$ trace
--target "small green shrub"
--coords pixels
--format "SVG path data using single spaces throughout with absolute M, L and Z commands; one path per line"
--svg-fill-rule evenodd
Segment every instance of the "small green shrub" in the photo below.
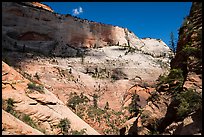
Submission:
M 15 110 L 13 108 L 14 106 L 14 100 L 11 98 L 10 97 L 7 101 L 7 106 L 6 111 L 10 113 L 11 113 Z
M 163 84 L 169 84 L 170 86 L 170 90 L 168 90 L 168 92 L 174 94 L 182 90 L 182 88 L 184 80 L 183 71 L 180 69 L 171 69 L 169 75 L 167 76 L 163 75 L 165 76 L 159 76 L 158 80 L 157 87 L 161 86 Z
M 185 17 L 182 23 L 182 26 L 187 26 L 188 19 L 189 18 Z
M 159 94 L 155 91 L 154 91 L 149 94 L 152 94 L 148 97 L 147 102 L 150 101 L 154 102 L 158 100 L 159 98 Z
M 183 71 L 180 69 L 174 69 L 170 70 L 170 73 L 168 77 L 170 83 L 171 82 L 175 80 L 178 80 L 183 82 L 184 78 L 183 77 Z
M 149 84 L 147 82 L 143 82 L 141 86 L 144 88 L 150 87 L 149 86 Z
M 142 113 L 141 116 L 141 122 L 144 123 L 150 116 L 146 113 Z
M 159 132 L 155 130 L 150 130 L 148 133 L 148 135 L 159 135 Z
M 125 53 L 126 56 L 128 53 L 133 53 L 137 50 L 135 48 L 128 46 L 124 47 L 128 49 Z
M 123 72 L 121 68 L 117 68 L 112 71 L 112 75 L 111 76 L 112 80 L 119 80 L 128 76 Z
M 35 122 L 31 119 L 29 115 L 23 114 L 22 121 L 26 123 L 32 127 L 35 128 L 37 128 L 37 126 Z
M 37 91 L 41 93 L 46 93 L 44 91 L 44 87 L 41 85 L 37 85 L 34 83 L 31 82 L 27 84 L 29 89 L 32 89 Z
M 157 86 L 158 85 L 163 84 L 163 83 L 167 83 L 168 76 L 164 75 L 160 75 L 157 80 L 158 82 Z
M 134 113 L 135 117 L 139 112 L 139 109 L 140 107 L 137 102 L 140 101 L 139 96 L 140 95 L 134 94 L 132 96 L 132 100 L 130 104 L 129 105 L 129 111 L 130 113 Z
M 81 94 L 82 95 L 78 96 L 75 91 L 74 95 L 72 92 L 70 95 L 71 96 L 67 103 L 67 106 L 70 107 L 75 110 L 77 105 L 79 105 L 81 103 L 86 103 L 90 101 L 88 98 L 81 93 Z
M 11 62 L 12 61 L 8 58 L 10 57 L 4 57 L 3 61 L 10 66 L 12 65 Z
M 73 130 L 70 131 L 71 135 L 87 135 L 86 132 L 87 129 L 83 128 L 85 129 L 79 130 L 81 131 Z
M 182 50 L 187 56 L 194 55 L 198 53 L 199 51 L 199 49 L 194 47 L 191 47 L 188 43 Z
M 81 64 L 84 64 L 85 56 L 83 54 L 81 57 Z
M 95 94 L 93 96 L 93 104 L 96 109 L 98 106 L 97 102 L 98 96 L 99 95 Z
M 22 71 L 19 71 L 25 78 L 31 81 L 33 80 L 31 75 L 26 72 Z
M 183 71 L 180 69 L 171 69 L 169 75 L 168 76 L 164 75 L 160 75 L 157 81 L 159 81 L 160 85 L 162 83 L 163 84 L 170 83 L 176 80 L 183 82 L 184 78 L 183 75 Z
M 34 78 L 35 76 L 37 80 L 40 80 L 40 77 L 37 72 L 36 72 L 34 76 Z
M 60 128 L 63 135 L 68 135 L 68 131 L 70 128 L 70 124 L 71 124 L 69 120 L 66 118 L 62 119 L 61 119 L 59 124 L 58 125 L 59 129 Z
M 102 109 L 91 106 L 90 105 L 88 112 L 88 116 L 92 117 L 96 116 L 100 116 L 106 112 Z

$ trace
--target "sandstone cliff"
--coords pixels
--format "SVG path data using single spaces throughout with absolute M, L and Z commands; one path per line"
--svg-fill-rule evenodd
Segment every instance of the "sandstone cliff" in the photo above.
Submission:
M 21 48 L 25 45 L 27 50 L 31 49 L 34 51 L 41 52 L 47 54 L 53 54 L 59 56 L 75 56 L 77 53 L 76 49 L 80 47 L 86 48 L 93 47 L 102 47 L 106 46 L 117 45 L 130 46 L 138 49 L 145 45 L 145 41 L 138 38 L 134 33 L 130 31 L 126 28 L 122 28 L 117 26 L 108 25 L 90 21 L 77 18 L 70 15 L 62 15 L 49 11 L 53 11 L 47 7 L 39 5 L 39 3 L 30 4 L 29 3 L 10 3 L 2 2 L 2 37 L 8 37 L 3 40 L 3 45 L 7 48 Z M 167 53 L 167 56 L 172 54 L 169 48 L 159 52 Z M 15 45 L 15 41 L 17 43 L 17 47 L 12 47 L 9 44 Z M 44 8 L 37 8 L 36 9 L 36 5 L 42 7 Z M 49 9 L 48 11 L 43 9 Z

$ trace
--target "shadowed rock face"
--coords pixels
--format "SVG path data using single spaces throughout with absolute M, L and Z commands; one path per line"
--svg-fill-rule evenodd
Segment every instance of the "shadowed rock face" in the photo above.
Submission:
M 183 70 L 185 70 L 185 75 L 189 72 L 194 72 L 201 75 L 202 71 L 202 25 L 202 3 L 196 2 L 194 2 L 191 8 L 190 15 L 187 17 L 183 23 L 183 26 L 180 28 L 179 33 L 179 39 L 178 41 L 176 55 L 174 59 L 172 60 L 171 65 L 172 68 L 180 68 Z
M 202 64 L 202 3 L 197 2 L 193 2 L 189 15 L 183 23 L 179 31 L 179 39 L 177 45 L 177 49 L 175 57 L 171 62 L 171 70 L 176 70 L 180 69 L 184 72 L 180 75 L 182 75 L 184 79 L 181 88 L 174 89 L 172 90 L 171 88 L 175 87 L 177 79 L 175 79 L 173 84 L 168 83 L 167 85 L 161 85 L 166 87 L 162 89 L 157 88 L 154 100 L 151 99 L 145 107 L 144 107 L 142 112 L 138 119 L 137 126 L 138 134 L 142 135 L 147 134 L 152 134 L 185 135 L 198 135 L 202 134 L 202 123 L 199 121 L 202 121 L 202 109 L 200 106 L 198 107 L 192 105 L 194 102 L 190 100 L 197 100 L 202 101 Z M 189 108 L 185 111 L 181 108 L 186 106 L 183 104 L 183 100 L 185 100 L 187 104 L 195 108 Z M 183 116 L 179 115 L 178 111 L 183 111 Z M 192 93 L 185 97 L 180 96 L 188 93 Z M 180 97 L 184 99 L 180 100 L 176 97 Z M 173 91 L 175 93 L 170 93 Z M 192 91 L 189 89 L 193 89 Z M 149 114 L 146 113 L 149 112 Z
M 171 68 L 182 69 L 184 77 L 186 80 L 184 84 L 185 89 L 186 88 L 191 88 L 189 87 L 196 89 L 197 92 L 202 92 L 202 41 L 202 3 L 197 2 L 193 2 L 190 12 L 189 16 L 187 17 L 179 31 L 179 39 L 177 47 L 176 55 L 174 59 L 172 59 L 171 64 Z

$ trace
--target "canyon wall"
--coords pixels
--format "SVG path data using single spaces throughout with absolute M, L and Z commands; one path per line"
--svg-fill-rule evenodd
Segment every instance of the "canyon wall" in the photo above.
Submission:
M 133 124 L 127 132 L 125 127 L 121 129 L 122 134 L 149 135 L 155 135 L 159 134 L 166 135 L 202 135 L 202 72 L 202 9 L 202 2 L 192 2 L 192 6 L 189 14 L 184 21 L 179 31 L 179 39 L 177 44 L 177 48 L 175 57 L 171 60 L 171 69 L 169 74 L 159 77 L 156 89 L 147 100 L 148 100 L 148 103 L 136 117 L 129 123 Z

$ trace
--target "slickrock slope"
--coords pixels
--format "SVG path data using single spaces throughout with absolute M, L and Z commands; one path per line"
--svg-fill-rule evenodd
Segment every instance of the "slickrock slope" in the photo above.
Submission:
M 7 112 L 3 110 L 2 111 L 2 135 L 20 135 L 18 134 L 26 135 L 42 135 L 44 134 L 39 131 L 29 126 L 12 115 Z
M 157 84 L 156 91 L 152 92 L 147 104 L 137 116 L 130 120 L 130 124 L 133 124 L 133 126 L 129 126 L 129 131 L 125 126 L 121 129 L 121 133 L 124 134 L 145 135 L 149 134 L 176 135 L 201 135 L 202 133 L 202 73 L 201 75 L 202 69 L 202 3 L 197 2 L 193 2 L 192 5 L 189 16 L 186 19 L 182 25 L 179 32 L 179 37 L 178 46 L 175 57 L 171 63 L 171 69 L 169 74 L 165 76 L 160 77 Z
M 71 129 L 76 130 L 81 130 L 84 128 L 86 129 L 86 133 L 92 135 L 98 135 L 99 133 L 97 132 L 86 123 L 82 120 L 76 115 L 62 102 L 52 93 L 45 88 L 41 92 L 39 91 L 30 89 L 27 85 L 31 82 L 25 78 L 20 74 L 6 64 L 6 63 L 2 62 L 2 85 L 3 83 L 2 92 L 2 99 L 7 101 L 10 97 L 13 100 L 15 108 L 13 109 L 17 112 L 25 114 L 30 116 L 34 122 L 38 123 L 38 124 L 40 128 L 44 129 L 47 134 L 58 134 L 59 129 L 56 127 L 59 123 L 61 119 L 68 118 L 68 119 L 71 123 Z M 20 126 L 19 129 L 20 131 Z

